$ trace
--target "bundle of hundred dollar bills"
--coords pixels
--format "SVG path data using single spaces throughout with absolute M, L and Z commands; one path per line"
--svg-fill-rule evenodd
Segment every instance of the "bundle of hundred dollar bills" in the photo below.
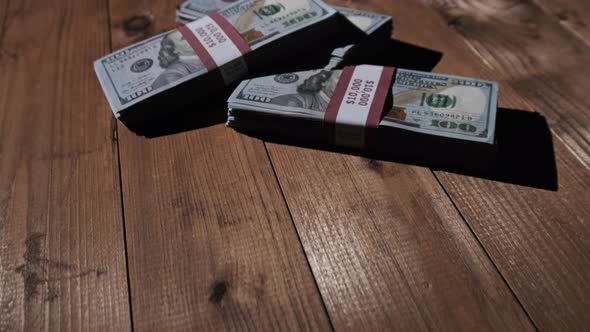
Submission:
M 334 49 L 360 40 L 365 34 L 320 0 L 239 0 L 218 11 L 171 31 L 153 37 L 110 54 L 96 61 L 94 67 L 103 89 L 115 116 L 123 119 L 137 116 L 145 120 L 167 114 L 172 110 L 203 98 L 208 98 L 239 79 L 272 73 L 276 65 L 297 61 L 298 57 L 312 52 L 317 55 L 329 54 Z
M 486 167 L 490 165 L 495 155 L 495 123 L 498 86 L 496 82 L 441 74 L 369 65 L 359 65 L 336 70 L 321 69 L 262 77 L 243 81 L 228 99 L 228 126 L 247 134 L 277 138 L 288 138 L 303 142 L 327 144 L 384 153 L 394 152 L 400 156 L 423 162 L 436 162 L 448 166 Z
M 392 18 L 389 16 L 345 7 L 331 6 L 360 29 L 369 35 L 374 36 L 390 37 L 392 30 Z M 176 10 L 176 21 L 181 24 L 186 24 L 212 13 L 216 12 L 236 2 L 238 0 L 187 0 L 178 6 Z

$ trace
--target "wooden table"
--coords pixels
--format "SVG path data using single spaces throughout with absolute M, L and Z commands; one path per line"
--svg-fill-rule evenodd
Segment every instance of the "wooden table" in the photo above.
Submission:
M 557 174 L 555 189 L 535 186 L 326 151 L 269 143 L 237 133 L 221 124 L 153 139 L 136 136 L 114 119 L 93 72 L 92 61 L 116 49 L 174 27 L 174 8 L 179 0 L 60 0 L 34 1 L 2 0 L 0 8 L 0 330 L 202 330 L 206 329 L 291 330 L 588 330 L 590 322 L 590 44 L 590 2 L 567 0 L 428 1 L 390 0 L 330 2 L 395 16 L 395 38 L 444 53 L 435 71 L 500 81 L 500 106 L 510 114 L 539 112 L 549 125 Z M 524 155 L 537 149 L 525 121 L 511 141 Z M 520 175 L 538 174 L 534 163 Z M 521 161 L 507 165 L 518 169 Z

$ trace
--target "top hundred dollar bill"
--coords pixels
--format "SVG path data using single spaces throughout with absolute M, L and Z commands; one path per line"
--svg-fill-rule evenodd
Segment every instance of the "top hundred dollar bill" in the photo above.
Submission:
M 346 7 L 330 6 L 343 15 L 361 30 L 370 35 L 376 31 L 381 30 L 384 26 L 389 25 L 385 31 L 387 35 L 391 35 L 391 24 L 392 18 L 389 16 Z M 188 23 L 206 15 L 220 10 L 236 2 L 238 0 L 187 0 L 180 4 L 177 8 L 176 14 L 178 23 L 184 24 Z
M 296 32 L 308 28 L 333 16 L 337 12 L 319 0 L 242 0 L 178 29 L 163 33 L 110 54 L 98 60 L 94 64 L 96 73 L 114 114 L 117 118 L 136 105 L 157 95 L 166 95 L 159 98 L 158 105 L 176 105 L 179 99 L 189 96 L 185 91 L 184 96 L 164 92 L 219 68 L 226 85 L 245 76 L 251 63 L 244 60 L 245 55 Z M 198 90 L 194 88 L 190 97 L 195 98 L 209 95 L 214 87 L 204 81 Z M 303 45 L 294 45 L 288 52 L 297 52 Z M 269 58 L 258 53 L 256 60 Z

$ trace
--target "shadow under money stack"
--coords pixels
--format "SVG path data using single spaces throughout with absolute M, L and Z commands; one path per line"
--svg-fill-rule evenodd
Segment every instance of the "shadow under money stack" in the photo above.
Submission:
M 340 147 L 362 153 L 376 153 L 380 159 L 392 157 L 396 160 L 432 166 L 463 168 L 487 168 L 493 164 L 496 152 L 495 132 L 497 91 L 497 82 L 432 73 L 368 65 L 346 67 L 342 70 L 315 70 L 262 77 L 244 81 L 239 85 L 228 100 L 228 116 L 227 125 L 243 133 L 278 142 L 322 148 Z
M 132 45 L 97 60 L 93 65 L 114 114 L 127 125 L 144 122 L 163 116 L 169 116 L 173 112 L 196 101 L 203 105 L 238 79 L 274 73 L 274 67 L 297 62 L 297 58 L 306 53 L 312 53 L 327 57 L 333 49 L 362 39 L 365 34 L 331 8 L 319 0 L 276 0 L 270 1 L 242 0 L 187 25 Z

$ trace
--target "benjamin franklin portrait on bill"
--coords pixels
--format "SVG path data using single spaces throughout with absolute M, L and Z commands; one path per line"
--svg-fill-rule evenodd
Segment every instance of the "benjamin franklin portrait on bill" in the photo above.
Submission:
M 162 40 L 158 58 L 159 65 L 166 70 L 159 75 L 151 86 L 155 89 L 165 86 L 179 79 L 204 68 L 202 63 L 189 44 L 178 30 L 174 30 L 165 36 Z
M 341 74 L 341 71 L 327 71 L 323 70 L 304 80 L 297 88 L 298 93 L 279 96 L 274 98 L 271 103 L 284 106 L 294 107 L 312 110 L 319 112 L 325 112 Z

